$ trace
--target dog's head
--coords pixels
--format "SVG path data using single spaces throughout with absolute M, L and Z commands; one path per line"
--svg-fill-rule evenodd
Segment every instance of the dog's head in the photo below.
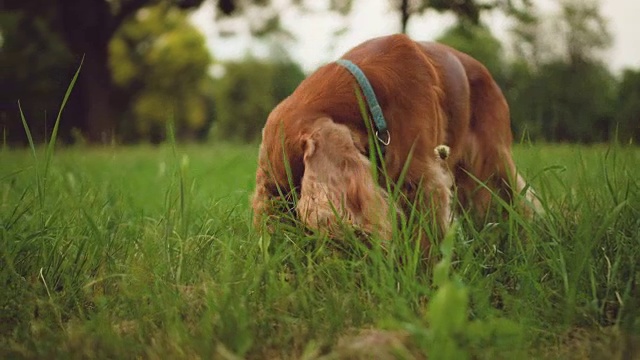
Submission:
M 392 233 L 390 213 L 391 209 L 387 194 L 378 184 L 372 174 L 371 163 L 367 157 L 363 155 L 356 145 L 357 141 L 348 127 L 334 122 L 328 118 L 321 118 L 316 121 L 309 131 L 301 136 L 303 153 L 304 173 L 301 183 L 300 197 L 296 210 L 301 221 L 310 228 L 331 234 L 340 234 L 343 225 L 350 225 L 367 233 L 376 233 L 385 239 L 389 239 Z

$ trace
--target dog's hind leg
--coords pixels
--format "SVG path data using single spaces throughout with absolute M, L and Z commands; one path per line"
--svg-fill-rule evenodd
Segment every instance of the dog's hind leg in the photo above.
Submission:
M 528 217 L 539 211 L 541 207 L 533 191 L 517 171 L 512 157 L 511 150 L 512 137 L 510 127 L 509 110 L 499 89 L 494 89 L 474 96 L 471 130 L 467 136 L 465 154 L 455 168 L 455 174 L 458 199 L 464 209 L 471 210 L 476 221 L 486 222 L 489 216 L 496 208 L 500 208 L 495 200 L 496 195 L 510 205 L 516 206 L 518 211 Z

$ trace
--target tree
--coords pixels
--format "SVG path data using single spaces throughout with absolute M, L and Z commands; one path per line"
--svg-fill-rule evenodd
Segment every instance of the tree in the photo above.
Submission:
M 615 92 L 615 80 L 606 67 L 597 63 L 584 62 L 574 65 L 560 61 L 544 64 L 535 80 L 537 84 L 535 97 L 539 102 L 542 127 L 546 138 L 553 141 L 601 142 L 609 140 L 613 103 Z
M 531 0 L 428 0 L 391 0 L 391 7 L 400 12 L 400 28 L 402 33 L 406 33 L 407 27 L 411 16 L 423 13 L 430 9 L 441 13 L 448 12 L 453 13 L 460 21 L 470 23 L 476 25 L 480 25 L 480 14 L 484 11 L 498 9 L 509 15 L 520 15 L 525 11 L 521 10 L 530 6 Z
M 48 30 L 64 43 L 73 56 L 74 61 L 66 66 L 74 67 L 78 66 L 80 58 L 84 58 L 83 66 L 74 93 L 75 100 L 70 103 L 71 111 L 74 116 L 73 122 L 82 130 L 90 141 L 103 142 L 113 135 L 115 128 L 115 116 L 113 112 L 112 99 L 114 86 L 108 66 L 108 46 L 109 42 L 122 23 L 142 7 L 158 2 L 162 0 L 72 0 L 43 1 L 27 0 L 5 0 L 3 4 L 7 10 L 19 12 L 28 22 L 45 24 Z M 187 8 L 197 6 L 202 1 L 177 1 L 176 4 Z
M 474 57 L 486 66 L 495 79 L 500 85 L 504 85 L 506 81 L 505 63 L 503 56 L 502 44 L 491 32 L 487 27 L 480 25 L 476 25 L 465 23 L 458 23 L 445 31 L 445 33 L 438 38 L 437 41 L 450 46 Z
M 72 75 L 66 65 L 71 59 L 68 49 L 60 39 L 49 32 L 45 22 L 30 22 L 23 13 L 0 12 L 0 128 L 3 143 L 25 143 L 26 139 L 18 108 L 17 99 L 21 100 L 22 109 L 28 122 L 33 138 L 37 141 L 43 141 L 47 129 L 52 127 L 64 90 L 62 84 L 68 83 Z M 63 123 L 61 131 L 67 133 L 70 129 L 67 123 Z M 50 96 L 56 93 L 60 96 Z
M 617 92 L 617 96 L 615 116 L 617 131 L 617 136 L 620 141 L 631 143 L 640 143 L 640 70 L 634 70 L 626 69 L 623 74 L 622 79 Z
M 165 123 L 169 120 L 173 121 L 181 138 L 193 138 L 207 126 L 212 119 L 212 110 L 207 91 L 211 81 L 207 73 L 211 59 L 205 44 L 205 39 L 188 21 L 185 15 L 175 8 L 163 4 L 139 11 L 137 16 L 126 22 L 116 34 L 110 44 L 110 64 L 114 81 L 119 89 L 119 99 L 123 108 L 127 110 L 118 125 L 126 140 L 141 138 L 156 142 L 164 139 Z
M 511 44 L 516 60 L 516 66 L 520 68 L 515 71 L 528 71 L 540 64 L 543 54 L 549 52 L 544 48 L 543 39 L 543 32 L 541 28 L 541 24 L 542 20 L 537 8 L 531 4 L 526 4 L 520 10 L 514 14 L 514 21 L 511 29 L 512 40 Z
M 289 61 L 268 62 L 250 58 L 243 61 L 226 64 L 226 74 L 216 82 L 215 100 L 217 107 L 217 117 L 213 135 L 218 138 L 248 142 L 259 139 L 262 127 L 269 113 L 279 102 L 292 93 L 297 86 L 304 78 L 304 74 L 299 66 Z
M 102 142 L 113 136 L 116 129 L 117 118 L 113 104 L 114 86 L 108 63 L 108 47 L 111 40 L 124 21 L 144 7 L 162 3 L 176 6 L 182 9 L 197 8 L 204 0 L 7 0 L 2 0 L 2 13 L 23 17 L 19 28 L 12 28 L 0 24 L 0 32 L 3 38 L 8 38 L 25 28 L 44 27 L 51 38 L 64 45 L 73 57 L 57 65 L 67 69 L 64 73 L 68 75 L 78 66 L 80 59 L 84 58 L 83 67 L 71 100 L 65 112 L 66 120 L 83 132 L 89 141 Z M 220 16 L 236 14 L 251 5 L 267 7 L 271 4 L 269 0 L 221 0 L 216 2 Z M 40 62 L 39 53 L 36 53 L 31 61 Z M 19 99 L 10 97 L 9 101 L 14 103 Z M 14 56 L 4 52 L 3 56 Z M 27 41 L 23 46 L 29 46 Z M 16 31 L 9 34 L 12 29 Z
M 606 21 L 601 15 L 599 11 L 599 0 L 561 0 L 561 16 L 556 25 L 558 35 L 563 39 L 562 48 L 563 56 L 568 60 L 570 64 L 577 64 L 583 62 L 588 62 L 596 60 L 600 52 L 610 47 L 612 41 L 612 37 L 607 27 Z
M 551 141 L 571 141 L 592 142 L 608 140 L 611 135 L 616 83 L 614 78 L 604 64 L 599 61 L 597 53 L 609 46 L 611 38 L 606 28 L 606 24 L 600 15 L 595 1 L 583 2 L 576 0 L 562 0 L 560 13 L 551 26 L 553 33 L 544 33 L 545 28 L 534 22 L 519 35 L 527 35 L 524 39 L 528 41 L 528 50 L 516 53 L 519 57 L 512 66 L 512 86 L 507 92 L 512 111 L 512 116 L 517 128 L 526 128 L 534 135 L 539 135 Z M 548 55 L 544 57 L 535 54 L 535 50 L 546 45 Z M 542 46 L 541 39 L 554 39 L 554 42 Z M 516 41 L 523 39 L 516 36 Z

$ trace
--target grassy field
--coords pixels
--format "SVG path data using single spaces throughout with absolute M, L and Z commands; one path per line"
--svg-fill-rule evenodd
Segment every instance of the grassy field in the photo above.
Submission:
M 350 243 L 341 251 L 326 239 L 290 229 L 271 236 L 251 229 L 248 199 L 253 186 L 256 146 L 213 145 L 86 149 L 80 148 L 59 149 L 48 162 L 43 150 L 37 150 L 37 163 L 30 150 L 1 150 L 0 155 L 0 325 L 0 358 L 192 358 L 249 359 L 463 358 L 640 358 L 640 148 L 598 146 L 520 145 L 514 149 L 517 165 L 540 194 L 547 213 L 542 219 L 529 223 L 515 216 L 488 227 L 474 228 L 463 222 L 443 241 L 436 265 L 426 268 L 414 260 L 413 247 L 398 236 L 394 253 Z

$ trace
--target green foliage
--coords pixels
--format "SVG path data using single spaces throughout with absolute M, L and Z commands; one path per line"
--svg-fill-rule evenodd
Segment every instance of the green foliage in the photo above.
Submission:
M 553 141 L 564 141 L 600 142 L 609 140 L 612 132 L 616 84 L 615 79 L 603 65 L 591 63 L 570 64 L 563 62 L 552 62 L 541 66 L 539 70 L 531 73 L 524 67 L 516 68 L 513 86 L 507 93 L 511 107 L 513 120 L 520 130 L 525 129 L 531 136 Z
M 457 343 L 456 338 L 462 336 L 468 325 L 469 298 L 468 291 L 459 278 L 450 278 L 450 269 L 452 265 L 454 242 L 458 226 L 454 226 L 445 237 L 440 246 L 443 258 L 435 266 L 433 272 L 433 284 L 438 288 L 429 301 L 427 315 L 431 331 L 431 342 L 433 347 L 439 347 L 438 351 L 433 354 L 433 358 L 446 359 L 459 359 L 465 357 L 465 353 Z
M 472 56 L 484 64 L 499 84 L 503 85 L 506 80 L 505 63 L 503 56 L 502 44 L 498 39 L 494 37 L 490 30 L 484 26 L 465 23 L 458 23 L 444 32 L 437 40 L 437 41 L 450 46 L 456 49 Z
M 618 88 L 617 101 L 614 111 L 616 123 L 616 136 L 619 141 L 640 144 L 640 70 L 626 70 L 623 74 L 621 82 Z
M 298 65 L 290 62 L 267 62 L 250 58 L 243 61 L 226 64 L 224 76 L 215 83 L 215 95 L 217 120 L 212 133 L 213 138 L 250 142 L 259 139 L 262 128 L 271 110 L 282 100 L 290 94 L 304 78 L 304 74 Z
M 464 231 L 459 227 L 460 223 L 456 221 L 440 245 L 441 259 L 433 268 L 433 284 L 437 289 L 432 295 L 429 301 L 426 316 L 429 328 L 426 338 L 426 349 L 439 349 L 428 353 L 435 359 L 462 359 L 471 358 L 478 352 L 486 352 L 486 356 L 491 358 L 491 353 L 521 357 L 523 353 L 522 344 L 524 330 L 522 326 L 509 319 L 492 315 L 472 319 L 470 286 L 466 285 L 460 275 L 455 273 L 454 260 L 454 249 L 461 248 Z M 484 311 L 476 304 L 474 312 L 478 314 Z
M 212 105 L 208 98 L 209 94 L 210 80 L 207 73 L 211 60 L 202 34 L 189 23 L 185 14 L 174 8 L 161 5 L 140 10 L 135 18 L 124 24 L 110 43 L 110 64 L 114 81 L 122 92 L 120 98 L 128 100 L 126 105 L 127 113 L 119 125 L 130 138 L 141 138 L 157 141 L 164 136 L 167 121 L 172 121 L 180 135 L 192 138 L 208 126 L 212 119 Z
M 71 56 L 68 49 L 60 37 L 51 31 L 43 19 L 31 20 L 23 11 L 3 11 L 0 15 L 0 83 L 0 132 L 2 132 L 2 140 L 11 143 L 25 141 L 24 135 L 17 104 L 21 100 L 36 142 L 42 142 L 55 121 L 55 113 L 64 94 L 65 84 L 70 76 L 69 67 Z
M 611 44 L 611 37 L 607 29 L 606 22 L 599 13 L 597 1 L 562 0 L 559 15 L 549 22 L 550 28 L 543 28 L 539 19 L 523 19 L 514 29 L 517 57 L 510 66 L 509 85 L 505 90 L 511 110 L 513 123 L 517 134 L 550 141 L 575 142 L 601 142 L 611 140 L 615 135 L 615 115 L 618 111 L 616 97 L 618 83 L 605 64 L 598 60 L 599 53 Z
M 199 7 L 203 0 L 50 0 L 46 1 L 26 0 L 3 0 L 0 18 L 0 83 L 0 129 L 5 142 L 27 142 L 21 129 L 16 103 L 20 99 L 25 103 L 36 142 L 44 140 L 50 131 L 48 111 L 55 111 L 64 91 L 64 84 L 74 71 L 82 57 L 86 55 L 87 61 L 76 90 L 79 94 L 71 99 L 61 126 L 61 137 L 66 140 L 81 139 L 101 144 L 119 134 L 125 141 L 134 141 L 140 136 L 153 140 L 160 140 L 164 131 L 158 130 L 160 112 L 165 111 L 165 118 L 178 117 L 178 136 L 190 139 L 196 136 L 202 137 L 207 122 L 212 118 L 212 103 L 200 95 L 211 87 L 204 78 L 197 85 L 190 76 L 200 71 L 202 56 L 199 41 L 184 18 L 180 20 L 171 12 Z M 158 31 L 169 30 L 167 49 L 160 51 L 154 47 L 152 58 L 127 58 L 130 67 L 142 73 L 136 80 L 142 79 L 146 85 L 150 76 L 186 78 L 172 85 L 176 94 L 181 94 L 181 99 L 166 102 L 166 83 L 151 84 L 153 91 L 141 90 L 142 84 L 127 84 L 124 90 L 114 84 L 109 64 L 109 46 L 116 33 L 120 36 L 131 36 L 128 40 L 135 41 L 137 36 L 151 36 L 137 34 L 131 29 L 119 31 L 125 22 L 144 23 L 137 18 L 141 9 L 154 6 L 172 10 L 167 10 L 169 24 L 165 27 L 147 26 L 146 30 L 159 37 Z M 227 0 L 215 2 L 213 18 L 234 15 L 251 17 L 250 25 L 252 30 L 263 35 L 279 30 L 279 13 L 269 0 L 242 1 Z M 140 63 L 144 61 L 153 61 L 153 67 L 175 64 L 180 74 L 172 73 L 149 74 Z M 118 45 L 121 57 L 136 45 L 132 43 Z M 145 118 L 139 122 L 132 119 L 139 113 Z M 193 85 L 186 94 L 181 84 Z M 144 44 L 134 50 L 145 54 Z M 184 68 L 184 59 L 194 68 Z M 293 4 L 300 5 L 300 0 L 292 0 Z M 259 16 L 268 11 L 270 16 Z M 189 44 L 178 44 L 181 40 Z

